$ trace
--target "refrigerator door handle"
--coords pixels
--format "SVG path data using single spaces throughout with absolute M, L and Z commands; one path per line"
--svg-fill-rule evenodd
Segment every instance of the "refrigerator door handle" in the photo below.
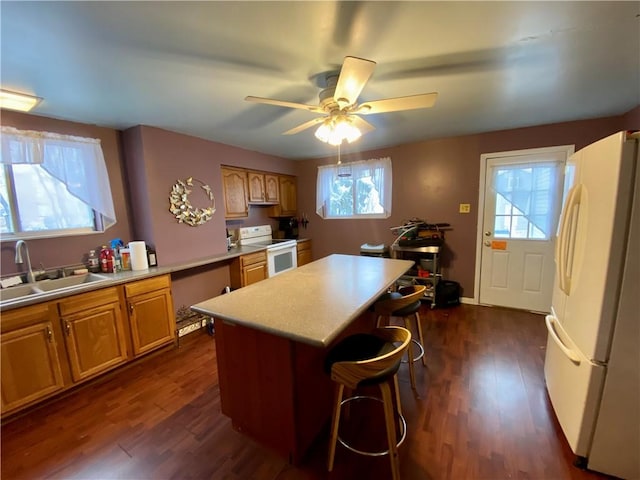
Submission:
M 558 279 L 558 286 L 566 295 L 570 295 L 571 280 L 571 276 L 568 272 L 568 268 L 569 261 L 573 261 L 574 246 L 571 242 L 575 242 L 575 229 L 577 225 L 577 220 L 575 217 L 577 213 L 576 209 L 580 204 L 582 185 L 578 184 L 571 189 L 562 213 L 559 234 L 556 244 L 556 250 L 555 254 L 556 260 L 556 272 Z
M 546 326 L 550 336 L 558 346 L 565 355 L 576 365 L 580 365 L 581 361 L 580 357 L 573 350 L 566 346 L 557 333 L 555 328 L 556 318 L 552 315 L 546 315 L 545 320 Z

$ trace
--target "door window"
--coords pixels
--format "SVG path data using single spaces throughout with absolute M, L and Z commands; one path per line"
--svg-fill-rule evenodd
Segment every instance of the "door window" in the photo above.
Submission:
M 504 165 L 496 166 L 492 172 L 492 189 L 495 193 L 495 214 L 494 237 L 499 238 L 511 238 L 535 240 L 548 240 L 551 236 L 555 210 L 558 162 L 545 162 L 543 163 Z

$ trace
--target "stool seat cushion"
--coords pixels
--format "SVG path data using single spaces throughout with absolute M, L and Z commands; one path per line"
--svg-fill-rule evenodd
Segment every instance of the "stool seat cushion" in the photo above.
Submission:
M 388 292 L 380 296 L 376 301 L 388 300 L 389 299 L 397 299 L 402 298 L 402 294 L 399 293 L 394 291 L 395 292 Z
M 325 373 L 330 374 L 333 363 L 347 361 L 353 362 L 367 360 L 379 357 L 396 349 L 395 345 L 380 338 L 374 335 L 364 334 L 355 334 L 345 338 L 333 347 L 329 352 L 325 360 Z M 358 385 L 374 385 L 386 380 L 390 376 L 395 374 L 399 368 L 401 363 L 399 360 L 397 363 L 382 371 L 374 376 L 361 381 Z
M 385 300 L 402 298 L 401 294 L 397 292 L 387 292 L 378 297 L 377 300 L 369 307 L 368 311 L 374 311 L 375 309 L 375 304 L 376 302 Z
M 420 309 L 421 307 L 421 303 L 419 299 L 418 301 L 401 308 L 397 310 L 393 311 L 392 315 L 395 316 L 402 317 L 410 315 L 414 313 Z

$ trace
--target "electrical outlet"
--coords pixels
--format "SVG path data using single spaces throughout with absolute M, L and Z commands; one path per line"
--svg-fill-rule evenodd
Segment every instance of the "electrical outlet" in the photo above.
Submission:
M 459 203 L 459 213 L 470 213 L 471 208 L 470 205 L 471 204 L 465 204 L 461 203 L 460 205 Z

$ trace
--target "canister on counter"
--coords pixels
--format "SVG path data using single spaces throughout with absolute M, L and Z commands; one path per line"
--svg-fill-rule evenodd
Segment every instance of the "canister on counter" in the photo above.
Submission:
M 120 250 L 121 258 L 121 262 L 122 270 L 131 270 L 130 253 L 130 252 L 129 248 L 121 248 Z
M 115 273 L 114 268 L 114 254 L 112 249 L 104 245 L 101 250 L 100 255 L 100 259 L 101 271 L 104 273 Z

